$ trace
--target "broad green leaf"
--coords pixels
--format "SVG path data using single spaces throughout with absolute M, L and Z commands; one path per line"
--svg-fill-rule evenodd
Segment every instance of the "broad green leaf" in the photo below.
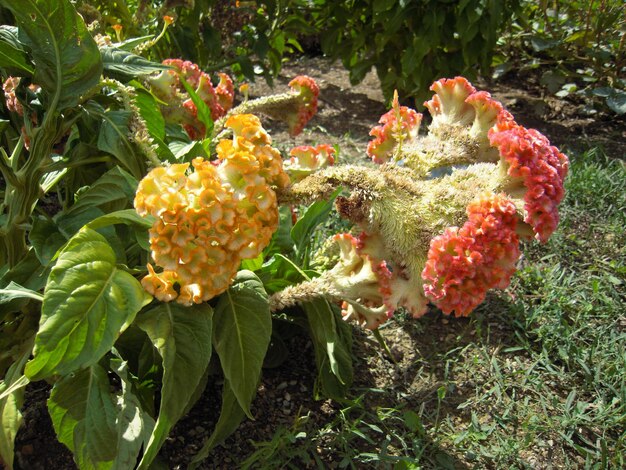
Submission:
M 3 304 L 19 298 L 28 298 L 36 300 L 41 301 L 43 300 L 43 296 L 37 292 L 26 288 L 12 281 L 4 288 L 0 288 L 0 304 Z
M 219 419 L 212 434 L 206 441 L 201 449 L 193 458 L 189 466 L 189 470 L 195 469 L 209 454 L 212 449 L 223 442 L 227 438 L 235 431 L 245 416 L 245 412 L 241 407 L 227 378 L 224 382 L 222 397 L 222 404 Z
M 269 256 L 276 253 L 286 254 L 292 252 L 294 248 L 294 244 L 291 238 L 290 233 L 293 226 L 291 207 L 285 206 L 281 206 L 279 209 L 279 225 L 277 230 L 275 231 L 269 244 L 265 251 Z
M 97 146 L 99 150 L 110 153 L 115 156 L 120 163 L 137 179 L 143 178 L 143 157 L 137 152 L 133 143 L 129 140 L 131 112 L 123 110 L 115 110 L 96 114 L 102 119 L 102 123 L 98 137 Z
M 240 271 L 234 281 L 233 285 L 221 296 L 215 309 L 215 322 L 213 334 L 213 343 L 220 360 L 225 377 L 229 382 L 241 408 L 252 418 L 249 408 L 256 393 L 264 357 L 267 351 L 271 336 L 271 317 L 267 294 L 259 278 L 251 271 Z
M 150 415 L 142 411 L 139 399 L 133 393 L 129 375 L 127 362 L 116 356 L 111 362 L 112 368 L 121 380 L 122 392 L 118 398 L 117 435 L 117 451 L 113 469 L 118 470 L 132 469 L 136 466 L 138 456 L 142 446 L 146 445 L 154 427 L 154 420 Z
M 18 30 L 15 26 L 2 25 L 0 28 L 0 67 L 4 68 L 18 76 L 31 76 L 34 71 L 31 64 L 28 62 L 26 54 L 18 38 Z
M 619 115 L 626 114 L 626 92 L 616 89 L 615 89 L 611 95 L 607 98 L 606 102 L 609 108 L 613 111 Z
M 69 0 L 2 0 L 2 4 L 9 8 L 14 15 L 19 31 L 19 39 L 30 51 L 35 67 L 33 82 L 43 87 L 51 96 L 50 106 L 60 110 L 75 106 L 84 94 L 99 82 L 102 71 L 102 64 L 97 45 L 87 30 L 83 20 Z
M 268 293 L 272 294 L 283 289 L 288 286 L 301 282 L 304 280 L 309 280 L 309 273 L 301 269 L 292 261 L 283 255 L 275 254 L 272 258 L 265 263 L 256 273 L 262 281 L 265 288 Z
M 156 137 L 162 140 L 165 138 L 165 121 L 155 98 L 147 91 L 138 87 L 136 90 L 135 103 L 138 107 L 141 116 L 145 122 L 148 130 L 153 137 Z
M 193 395 L 208 365 L 212 351 L 211 342 L 213 311 L 207 303 L 186 307 L 176 304 L 164 303 L 153 309 L 140 315 L 135 323 L 147 333 L 162 358 L 163 372 L 160 409 L 157 421 L 139 466 L 140 469 L 148 469 L 171 429 L 180 418 Z
M 14 444 L 15 438 L 23 420 L 20 410 L 22 408 L 24 395 L 24 388 L 28 381 L 24 382 L 24 377 L 21 375 L 25 364 L 31 353 L 32 345 L 32 341 L 26 341 L 23 346 L 21 354 L 17 360 L 11 365 L 5 375 L 4 380 L 0 381 L 0 393 L 4 394 L 0 400 L 0 463 L 4 463 L 7 470 L 13 470 L 14 450 Z
M 125 209 L 101 216 L 88 223 L 87 226 L 92 229 L 96 229 L 116 224 L 132 225 L 146 230 L 151 227 L 155 219 L 151 216 L 142 217 L 133 209 Z
M 113 47 L 105 47 L 100 49 L 104 71 L 105 75 L 110 74 L 127 79 L 131 79 L 141 75 L 145 75 L 169 69 L 172 67 L 158 63 L 150 61 L 129 51 Z
M 353 376 L 351 349 L 351 333 L 348 325 L 338 318 L 326 299 L 317 299 L 303 304 L 308 320 L 312 339 L 315 347 L 319 376 L 319 386 L 326 395 L 336 399 L 342 398 L 352 382 Z
M 40 290 L 44 287 L 47 277 L 49 268 L 42 266 L 36 255 L 35 250 L 30 249 L 24 258 L 15 266 L 3 274 L 0 278 L 0 288 L 5 288 L 12 282 L 19 284 L 19 285 L 36 292 Z M 18 311 L 28 302 L 28 299 L 15 299 L 14 301 L 4 304 L 0 310 L 0 321 L 3 314 Z
M 77 369 L 95 364 L 113 345 L 118 336 L 130 325 L 138 311 L 152 299 L 133 276 L 117 267 L 115 254 L 104 237 L 91 229 L 84 228 L 70 240 L 61 253 L 50 275 L 45 289 L 39 330 L 35 339 L 34 358 L 26 365 L 26 375 L 32 380 L 43 379 L 54 374 L 65 375 Z
M 54 221 L 42 216 L 36 216 L 33 221 L 32 228 L 28 235 L 29 240 L 40 262 L 44 266 L 48 266 L 52 261 L 57 252 L 67 241 L 67 237 L 62 234 Z
M 73 452 L 75 460 L 81 470 L 108 469 L 112 467 L 118 450 L 118 437 L 116 399 L 110 392 L 110 385 L 106 370 L 95 364 L 89 367 L 71 373 L 55 383 L 48 400 L 48 409 L 58 440 L 65 445 Z
M 317 201 L 310 205 L 299 220 L 295 224 L 291 230 L 291 237 L 296 245 L 296 251 L 299 261 L 306 267 L 311 241 L 314 232 L 318 226 L 326 221 L 333 207 L 334 201 L 341 191 L 341 188 L 338 188 L 327 201 Z

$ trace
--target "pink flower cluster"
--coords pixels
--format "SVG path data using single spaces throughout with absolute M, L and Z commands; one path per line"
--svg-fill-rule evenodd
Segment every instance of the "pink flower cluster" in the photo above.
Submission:
M 327 144 L 320 144 L 314 147 L 306 145 L 295 147 L 289 153 L 291 159 L 284 161 L 284 169 L 289 175 L 293 183 L 301 180 L 310 174 L 323 168 L 334 164 L 335 149 L 331 146 Z
M 231 78 L 223 73 L 219 73 L 219 84 L 214 87 L 208 74 L 200 70 L 198 66 L 192 62 L 179 59 L 165 59 L 162 64 L 172 66 L 171 70 L 164 71 L 150 81 L 153 93 L 170 105 L 163 110 L 166 117 L 181 123 L 191 138 L 196 139 L 203 137 L 205 130 L 204 126 L 197 118 L 198 111 L 197 107 L 187 93 L 181 81 L 182 78 L 192 87 L 197 95 L 211 109 L 211 118 L 215 120 L 225 115 L 227 111 L 231 109 L 234 98 L 234 87 Z
M 516 268 L 515 264 L 519 256 L 519 241 L 516 231 L 517 218 L 515 206 L 506 195 L 485 194 L 467 207 L 468 221 L 460 228 L 448 228 L 443 234 L 432 239 L 426 264 L 422 274 L 425 295 L 445 313 L 449 314 L 454 311 L 456 316 L 466 316 L 483 301 L 489 289 L 507 287 Z
M 389 161 L 392 157 L 400 141 L 411 141 L 417 136 L 422 118 L 422 115 L 409 107 L 399 105 L 398 97 L 396 93 L 392 106 L 392 109 L 383 115 L 379 120 L 380 126 L 376 126 L 371 130 L 369 135 L 376 138 L 369 142 L 367 148 L 367 155 L 376 163 L 381 164 Z
M 296 77 L 288 83 L 293 93 L 299 97 L 299 101 L 296 113 L 292 115 L 287 115 L 287 123 L 289 127 L 289 131 L 292 136 L 300 134 L 305 126 L 309 121 L 317 112 L 318 104 L 319 87 L 313 78 L 303 75 Z

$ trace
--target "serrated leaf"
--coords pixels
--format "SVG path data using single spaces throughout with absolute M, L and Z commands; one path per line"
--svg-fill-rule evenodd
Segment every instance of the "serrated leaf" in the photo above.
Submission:
M 256 393 L 264 357 L 270 343 L 272 323 L 267 294 L 259 278 L 251 271 L 239 271 L 232 285 L 220 298 L 215 309 L 215 324 L 213 334 L 213 343 L 220 360 L 225 377 L 229 382 L 241 408 L 251 417 L 249 407 Z
M 171 69 L 172 67 L 151 61 L 126 50 L 113 47 L 105 47 L 100 49 L 104 71 L 113 74 L 118 77 L 123 77 L 127 79 L 131 79 L 140 76 Z
M 128 273 L 118 268 L 115 254 L 104 237 L 91 229 L 84 228 L 70 240 L 61 253 L 48 279 L 45 290 L 39 329 L 35 339 L 34 357 L 26 366 L 26 375 L 32 380 L 39 380 L 55 374 L 64 375 L 77 369 L 95 364 L 113 345 L 118 336 L 129 326 L 138 311 L 151 300 L 139 282 Z
M 188 307 L 172 303 L 165 303 L 137 317 L 136 324 L 147 333 L 163 360 L 163 372 L 160 409 L 157 421 L 138 469 L 148 469 L 169 432 L 182 415 L 194 393 L 208 365 L 211 354 L 211 339 L 213 312 L 209 304 L 201 304 Z
M 3 4 L 11 10 L 17 23 L 20 41 L 30 50 L 35 67 L 33 82 L 38 84 L 51 95 L 50 104 L 55 104 L 59 110 L 75 106 L 80 100 L 82 95 L 98 83 L 102 72 L 102 64 L 98 47 L 87 29 L 83 20 L 69 0 L 1 0 Z
M 73 452 L 75 461 L 82 470 L 101 469 L 110 468 L 115 460 L 117 451 L 118 434 L 116 425 L 117 413 L 114 397 L 109 392 L 110 386 L 106 371 L 99 365 L 95 364 L 67 375 L 55 383 L 48 400 L 48 409 L 58 440 L 64 444 Z

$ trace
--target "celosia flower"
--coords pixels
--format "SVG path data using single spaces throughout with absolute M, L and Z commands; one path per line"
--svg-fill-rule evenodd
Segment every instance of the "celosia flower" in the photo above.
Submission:
M 454 311 L 456 316 L 466 316 L 483 301 L 489 288 L 506 288 L 516 268 L 515 264 L 519 256 L 519 242 L 516 232 L 517 219 L 515 205 L 504 195 L 487 194 L 471 204 L 467 207 L 468 221 L 459 229 L 455 227 L 447 229 L 443 234 L 434 238 L 431 242 L 427 260 L 422 276 L 425 282 L 424 289 L 427 297 L 435 303 L 444 313 L 449 314 Z
M 333 285 L 332 290 L 336 295 L 344 299 L 342 306 L 342 315 L 345 320 L 354 319 L 362 326 L 369 329 L 376 329 L 393 314 L 393 310 L 388 307 L 386 300 L 390 293 L 389 284 L 391 274 L 384 261 L 377 260 L 366 254 L 358 252 L 359 240 L 348 234 L 337 234 L 333 238 L 340 248 L 340 259 L 336 266 L 327 274 Z
M 376 138 L 369 142 L 367 148 L 367 154 L 376 163 L 381 164 L 389 161 L 397 150 L 399 144 L 413 141 L 417 136 L 422 118 L 422 115 L 418 113 L 414 110 L 405 106 L 400 106 L 397 92 L 395 92 L 391 110 L 382 116 L 379 120 L 380 126 L 376 126 L 370 131 L 369 135 Z
M 205 131 L 205 127 L 197 118 L 198 111 L 196 105 L 188 95 L 180 79 L 184 79 L 194 90 L 197 95 L 208 107 L 211 111 L 211 118 L 215 120 L 225 115 L 232 106 L 234 95 L 232 80 L 225 74 L 219 73 L 220 80 L 216 90 L 213 86 L 210 77 L 195 64 L 189 61 L 184 61 L 180 59 L 165 59 L 162 64 L 172 66 L 173 69 L 163 71 L 149 80 L 152 92 L 159 98 L 168 104 L 161 109 L 167 121 L 181 123 L 189 135 L 193 139 L 203 138 Z
M 286 116 L 286 120 L 289 127 L 289 131 L 292 136 L 300 134 L 307 123 L 314 116 L 317 111 L 318 103 L 319 88 L 314 80 L 310 77 L 302 75 L 296 77 L 288 83 L 293 92 L 298 96 L 297 105 L 296 113 L 290 113 Z
M 293 148 L 290 152 L 290 160 L 284 161 L 284 169 L 289 175 L 293 183 L 301 180 L 310 174 L 320 169 L 334 164 L 334 159 L 335 149 L 329 145 L 325 144 L 320 144 L 315 147 L 311 146 L 300 146 Z
M 524 197 L 525 203 L 524 208 L 525 212 L 524 221 L 532 227 L 539 241 L 545 242 L 555 230 L 559 221 L 558 206 L 564 196 L 564 180 L 566 176 L 569 164 L 567 157 L 559 152 L 557 148 L 551 145 L 547 138 L 534 129 L 527 129 L 521 126 L 513 125 L 508 130 L 494 131 L 490 132 L 489 137 L 493 146 L 497 147 L 503 159 L 507 165 L 507 172 L 510 177 L 521 180 L 526 188 Z
M 477 90 L 463 77 L 456 77 L 453 79 L 441 79 L 433 83 L 429 89 L 436 93 L 431 100 L 424 103 L 432 117 L 431 129 L 451 124 L 466 125 L 470 125 L 474 119 L 474 108 L 465 100 Z
M 184 305 L 203 302 L 226 290 L 238 270 L 241 260 L 258 256 L 268 243 L 278 224 L 278 213 L 276 196 L 263 174 L 273 175 L 267 167 L 280 169 L 280 153 L 273 154 L 263 147 L 270 147 L 269 138 L 252 115 L 232 116 L 226 124 L 238 129 L 245 128 L 257 143 L 250 142 L 234 128 L 236 147 L 231 140 L 218 143 L 218 160 L 213 163 L 198 157 L 190 163 L 194 171 L 190 172 L 189 164 L 176 164 L 154 169 L 140 182 L 135 199 L 135 208 L 140 215 L 150 214 L 158 218 L 149 231 L 152 260 L 164 270 L 158 274 L 152 265 L 148 265 L 148 275 L 141 281 L 145 289 L 161 301 L 175 300 Z M 281 180 L 288 177 L 284 174 L 273 174 L 274 179 Z M 268 162 L 268 155 L 274 155 L 279 162 Z

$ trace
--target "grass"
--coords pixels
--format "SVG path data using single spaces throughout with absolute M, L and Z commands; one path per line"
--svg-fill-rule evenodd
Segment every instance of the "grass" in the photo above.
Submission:
M 405 352 L 397 368 L 366 340 L 360 343 L 358 370 L 363 370 L 361 382 L 356 384 L 353 397 L 341 404 L 331 421 L 320 427 L 311 426 L 306 412 L 297 418 L 291 428 L 281 428 L 271 441 L 255 443 L 256 450 L 245 463 L 244 468 L 452 468 L 620 468 L 626 467 L 626 190 L 626 166 L 620 160 L 610 160 L 598 149 L 573 158 L 559 230 L 546 245 L 525 245 L 522 264 L 508 291 L 492 295 L 468 320 L 446 319 L 435 313 L 416 321 L 402 318 L 381 330 L 392 347 Z

